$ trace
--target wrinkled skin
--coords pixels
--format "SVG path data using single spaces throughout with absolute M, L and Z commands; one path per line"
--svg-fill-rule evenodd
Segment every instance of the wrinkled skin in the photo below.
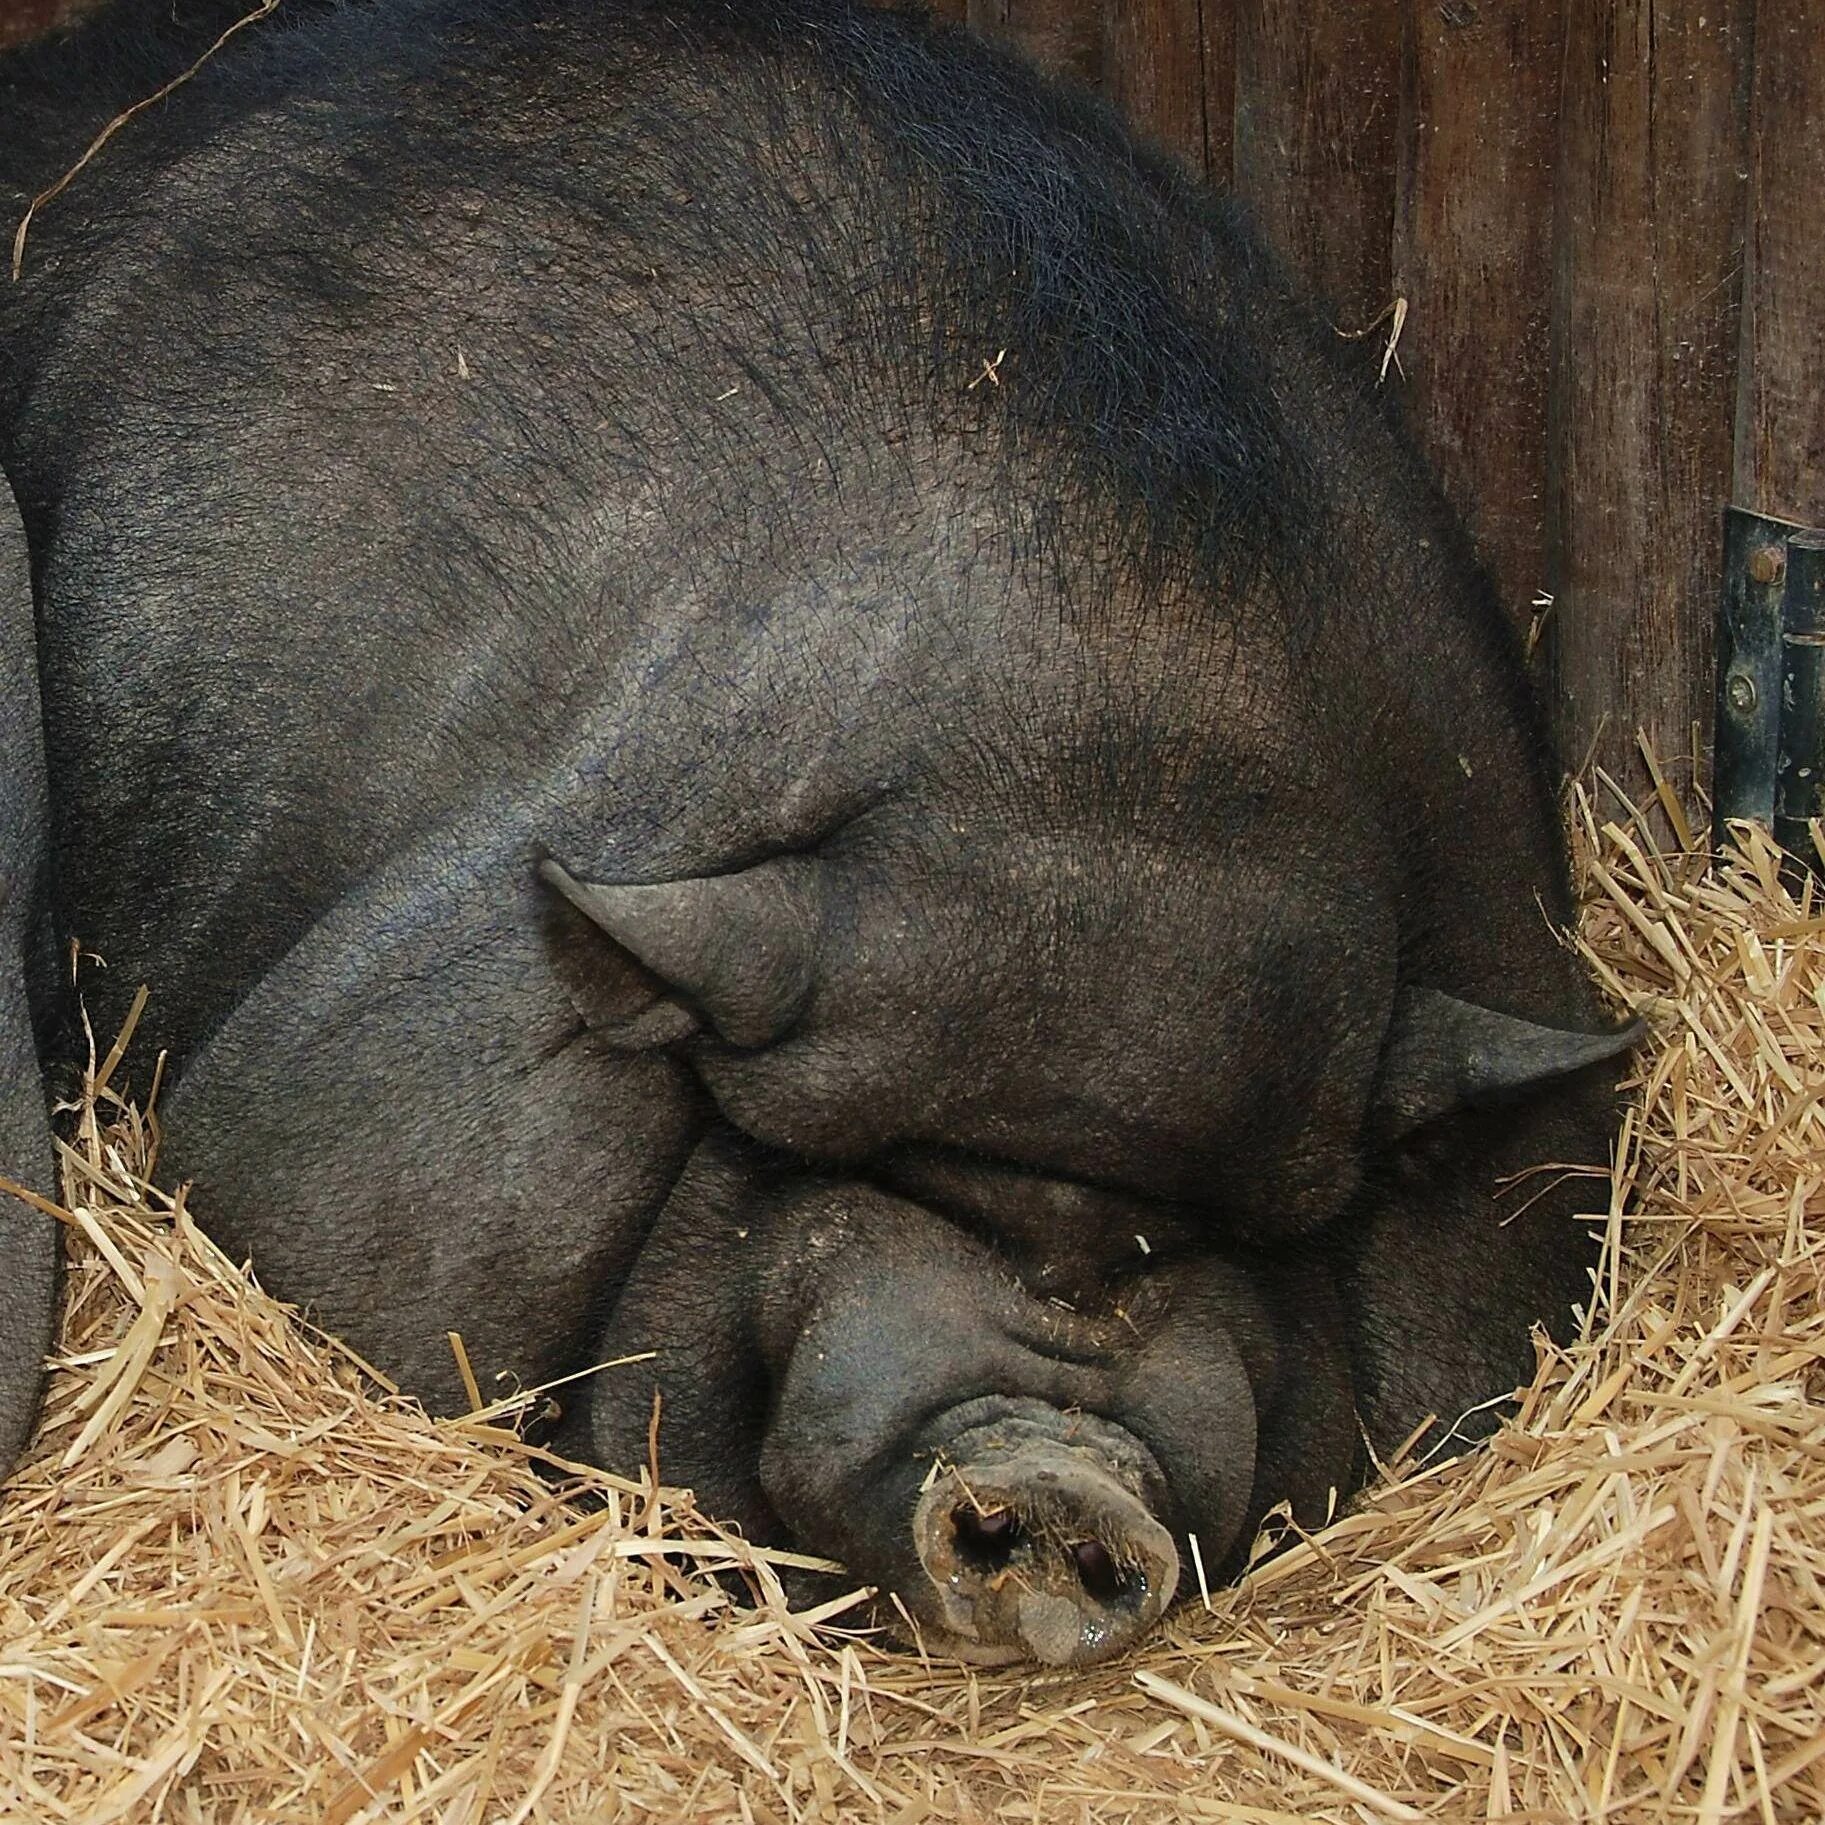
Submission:
M 1550 770 L 1511 639 L 1449 516 L 1352 371 L 1235 218 L 1131 146 L 1107 117 L 948 33 L 820 5 L 379 4 L 320 14 L 303 0 L 236 43 L 45 211 L 0 316 L 0 450 L 31 555 L 49 801 L 39 780 L 23 577 L 1 604 L 0 1170 L 41 1183 L 48 1149 L 23 1007 L 47 1062 L 72 1055 L 71 1009 L 49 961 L 70 932 L 109 962 L 87 988 L 98 1031 L 149 981 L 144 1051 L 170 1050 L 166 1158 L 224 1245 L 438 1407 L 461 1406 L 449 1329 L 482 1371 L 534 1384 L 616 1356 L 658 1354 L 567 1390 L 560 1445 L 624 1470 L 644 1462 L 655 1387 L 664 1471 L 757 1536 L 836 1555 L 890 1590 L 931 1646 L 979 1658 L 1086 1663 L 1136 1640 L 1170 1602 L 1193 1537 L 1210 1575 L 1235 1568 L 1271 1504 L 1311 1517 L 1430 1415 L 1439 1435 L 1528 1373 L 1534 1321 L 1562 1328 L 1588 1286 L 1587 1187 L 1537 1166 L 1604 1162 L 1617 1052 L 1559 929 L 1571 914 Z M 0 175 L 19 200 L 223 24 L 207 7 L 178 27 L 152 8 L 0 65 Z M 0 1330 L 0 1451 L 26 1435 L 49 1312 L 51 1224 L 11 1213 Z

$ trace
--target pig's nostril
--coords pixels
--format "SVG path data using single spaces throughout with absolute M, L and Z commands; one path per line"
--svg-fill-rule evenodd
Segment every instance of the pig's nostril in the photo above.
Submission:
M 1126 1582 L 1108 1550 L 1100 1541 L 1086 1540 L 1069 1548 L 1081 1586 L 1091 1598 L 1102 1604 L 1114 1603 L 1128 1594 Z
M 1018 1517 L 1012 1509 L 982 1510 L 966 1502 L 952 1512 L 952 1523 L 960 1559 L 978 1571 L 997 1571 L 1009 1562 L 1020 1533 Z

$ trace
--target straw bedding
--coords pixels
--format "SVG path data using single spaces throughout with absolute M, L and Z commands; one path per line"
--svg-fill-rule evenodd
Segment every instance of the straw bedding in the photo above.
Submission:
M 72 1295 L 40 1439 L 0 1502 L 0 1817 L 53 1821 L 863 1821 L 1818 1820 L 1825 1816 L 1825 1322 L 1819 1313 L 1825 1174 L 1825 906 L 1787 891 L 1765 844 L 1715 878 L 1690 854 L 1663 855 L 1626 807 L 1609 823 L 1579 802 L 1586 949 L 1611 993 L 1654 1023 L 1614 1174 L 1589 1188 L 1610 1240 L 1583 1342 L 1564 1352 L 1542 1346 L 1536 1379 L 1492 1449 L 1446 1465 L 1404 1465 L 1327 1531 L 1263 1559 L 1241 1588 L 1194 1600 L 1140 1659 L 1076 1678 L 973 1675 L 873 1646 L 847 1596 L 816 1617 L 735 1604 L 714 1572 L 742 1560 L 765 1598 L 778 1568 L 717 1531 L 681 1494 L 589 1473 L 601 1504 L 581 1511 L 537 1473 L 505 1410 L 437 1424 L 386 1392 L 211 1249 L 181 1205 L 143 1185 L 151 1132 L 98 1065 L 66 1159 Z

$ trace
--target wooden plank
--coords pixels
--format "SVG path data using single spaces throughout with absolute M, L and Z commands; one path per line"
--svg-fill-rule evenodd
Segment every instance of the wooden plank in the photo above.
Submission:
M 1269 236 L 1298 272 L 1326 296 L 1340 324 L 1359 328 L 1391 301 L 1392 245 L 1400 139 L 1404 0 L 1251 0 L 1236 9 L 1234 184 Z
M 1219 188 L 1233 188 L 1235 123 L 1237 84 L 1237 10 L 1232 0 L 1201 0 L 1205 144 L 1205 167 L 1208 180 Z
M 1742 367 L 1737 419 L 1736 496 L 1739 505 L 1825 527 L 1825 259 L 1821 259 L 1821 213 L 1825 187 L 1825 0 L 1760 0 L 1756 8 L 1753 85 L 1750 108 L 1749 223 L 1746 240 Z
M 1409 14 L 1400 186 L 1395 225 L 1394 289 L 1410 301 L 1400 352 L 1408 379 L 1409 418 L 1455 503 L 1465 512 L 1492 568 L 1504 605 L 1522 627 L 1547 576 L 1546 425 L 1554 174 L 1564 0 L 1430 0 Z
M 1100 64 L 1104 91 L 1143 132 L 1179 156 L 1198 175 L 1210 174 L 1207 86 L 1211 75 L 1206 43 L 1206 0 L 1105 0 Z M 1223 178 L 1228 176 L 1228 133 L 1220 135 Z M 1231 107 L 1232 87 L 1220 90 L 1222 110 Z M 1228 25 L 1229 7 L 1216 8 Z
M 1095 85 L 1101 77 L 1103 26 L 1101 0 L 968 0 L 968 23 L 987 35 L 1015 42 L 1046 69 Z
M 1550 441 L 1554 608 L 1546 625 L 1562 754 L 1575 767 L 1588 755 L 1644 793 L 1649 783 L 1635 741 L 1642 728 L 1679 785 L 1690 783 L 1694 724 L 1709 746 L 1715 616 L 1720 584 L 1722 511 L 1731 483 L 1748 69 L 1755 0 L 1709 0 L 1702 13 L 1684 0 L 1587 0 L 1568 12 L 1562 122 Z

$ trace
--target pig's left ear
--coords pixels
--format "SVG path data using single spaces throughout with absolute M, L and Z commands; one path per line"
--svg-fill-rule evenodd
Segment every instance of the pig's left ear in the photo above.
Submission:
M 1588 1033 L 1543 1026 L 1477 1006 L 1428 987 L 1404 989 L 1396 1006 L 1374 1096 L 1374 1109 L 1385 1134 L 1394 1139 L 1454 1110 L 1516 1097 L 1594 1064 L 1619 1057 L 1636 1045 L 1646 1030 L 1642 1021 L 1609 1033 Z
M 664 984 L 668 998 L 627 1022 L 615 1036 L 634 1046 L 663 1044 L 707 1024 L 731 1044 L 746 1048 L 763 1047 L 780 1037 L 802 1012 L 811 992 L 821 911 L 818 865 L 808 857 L 787 854 L 736 872 L 655 883 L 599 884 L 577 879 L 552 858 L 540 864 L 540 877 Z

